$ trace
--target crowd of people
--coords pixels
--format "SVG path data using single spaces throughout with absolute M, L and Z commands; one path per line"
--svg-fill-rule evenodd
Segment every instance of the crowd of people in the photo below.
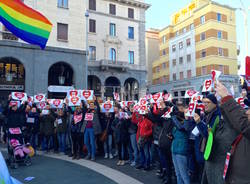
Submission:
M 34 150 L 41 150 L 47 153 L 53 151 L 58 153 L 67 155 L 77 160 L 83 158 L 95 161 L 98 155 L 103 155 L 105 159 L 112 159 L 116 156 L 118 156 L 117 166 L 122 166 L 128 164 L 137 169 L 148 171 L 157 166 L 158 170 L 156 174 L 162 181 L 162 183 L 171 184 L 175 178 L 178 184 L 188 184 L 193 181 L 205 184 L 246 184 L 250 183 L 250 177 L 249 173 L 250 165 L 250 110 L 242 108 L 229 93 L 225 86 L 218 82 L 215 91 L 217 96 L 214 93 L 207 94 L 202 100 L 204 107 L 204 111 L 197 109 L 193 117 L 187 116 L 188 107 L 184 101 L 171 102 L 162 100 L 158 106 L 155 104 L 150 104 L 145 114 L 141 114 L 133 109 L 134 105 L 126 106 L 122 108 L 118 103 L 114 104 L 114 113 L 101 113 L 100 106 L 98 100 L 94 96 L 94 100 L 89 102 L 82 101 L 80 106 L 74 107 L 69 106 L 67 99 L 61 109 L 51 109 L 48 103 L 45 110 L 39 110 L 35 104 L 22 103 L 19 107 L 8 103 L 6 107 L 0 106 L 0 114 L 2 134 L 2 141 L 6 142 L 6 131 L 10 128 L 20 127 L 24 134 L 25 142 L 29 142 L 33 146 Z M 243 90 L 244 103 L 249 106 L 249 100 L 247 97 L 247 90 Z M 93 113 L 93 119 L 88 121 L 83 119 L 87 113 Z M 171 109 L 169 119 L 163 115 Z M 220 96 L 220 102 L 216 97 Z M 230 161 L 229 166 L 226 164 Z

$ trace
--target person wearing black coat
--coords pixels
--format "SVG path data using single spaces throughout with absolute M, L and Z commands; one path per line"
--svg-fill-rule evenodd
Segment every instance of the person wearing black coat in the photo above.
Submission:
M 27 118 L 26 123 L 27 131 L 26 131 L 28 135 L 28 140 L 31 144 L 35 151 L 36 151 L 38 138 L 39 126 L 40 128 L 39 123 L 39 118 L 40 114 L 39 113 L 35 107 L 31 107 L 33 108 L 28 112 L 27 113 Z
M 112 123 L 114 119 L 114 114 L 112 113 L 105 113 L 104 115 L 103 113 L 102 122 L 102 128 L 103 132 L 107 132 L 107 136 L 105 141 L 104 139 L 104 150 L 105 154 L 104 158 L 106 159 L 108 158 L 112 159 L 113 158 L 112 151 L 112 139 L 113 131 L 111 127 Z
M 129 159 L 128 158 L 127 148 L 129 140 L 128 126 L 129 126 L 128 120 L 123 117 L 120 117 L 119 112 L 115 115 L 115 118 L 113 122 L 112 121 L 112 126 L 111 126 L 113 131 L 114 131 L 115 138 L 115 142 L 116 142 L 118 146 L 118 150 L 119 160 L 117 164 L 118 165 L 125 165 L 125 160 Z M 122 153 L 122 147 L 123 149 L 124 153 L 123 155 Z M 120 109 L 120 113 L 121 112 L 124 110 Z
M 80 159 L 80 156 L 81 150 L 83 147 L 83 124 L 85 115 L 87 111 L 86 103 L 82 102 L 81 106 L 76 106 L 74 112 L 71 107 L 69 107 L 69 111 L 73 114 L 71 126 L 71 134 L 73 146 L 72 152 L 73 150 L 73 155 L 72 159 Z
M 163 179 L 163 183 L 167 183 L 167 184 L 171 183 L 172 173 L 172 164 L 173 166 L 171 152 L 172 134 L 173 124 L 170 118 L 164 118 L 163 115 L 167 112 L 170 107 L 170 104 L 166 102 L 166 103 L 162 101 L 160 104 L 161 108 L 159 108 L 159 109 L 155 107 L 151 109 L 150 113 L 148 115 L 149 119 L 153 122 L 154 126 L 153 129 L 153 135 L 154 143 L 157 149 L 159 158 L 160 158 L 161 167 L 161 171 L 162 171 L 159 176 L 159 177 Z

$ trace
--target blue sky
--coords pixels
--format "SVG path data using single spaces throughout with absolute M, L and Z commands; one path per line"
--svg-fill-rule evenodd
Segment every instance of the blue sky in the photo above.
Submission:
M 151 4 L 151 7 L 147 10 L 146 15 L 146 29 L 153 28 L 157 28 L 161 29 L 170 24 L 170 16 L 175 12 L 184 7 L 192 1 L 190 0 L 145 0 L 146 3 Z M 237 34 L 237 45 L 240 45 L 241 51 L 240 55 L 238 58 L 239 61 L 243 61 L 245 60 L 245 56 L 247 55 L 245 47 L 245 41 L 244 22 L 243 13 L 237 9 L 236 14 L 236 20 L 237 26 L 236 30 Z M 229 5 L 230 6 L 234 8 L 239 8 L 240 6 L 240 0 L 213 0 L 221 4 Z M 250 11 L 248 11 L 248 40 L 249 46 L 248 55 L 250 55 Z M 246 8 L 249 7 L 250 9 L 250 0 L 242 0 L 243 3 Z M 245 73 L 245 69 L 241 68 L 240 73 L 241 74 Z

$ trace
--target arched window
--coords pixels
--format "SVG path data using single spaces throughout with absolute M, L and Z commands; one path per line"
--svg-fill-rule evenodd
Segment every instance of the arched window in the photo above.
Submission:
M 113 48 L 110 49 L 109 58 L 113 63 L 116 62 L 116 50 Z

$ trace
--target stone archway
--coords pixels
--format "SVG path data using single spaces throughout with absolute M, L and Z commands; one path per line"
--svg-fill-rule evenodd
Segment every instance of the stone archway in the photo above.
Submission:
M 129 78 L 125 80 L 124 85 L 124 96 L 127 101 L 132 100 L 139 100 L 139 83 L 136 79 L 132 78 Z
M 105 80 L 105 91 L 104 96 L 107 97 L 113 97 L 113 93 L 116 92 L 116 93 L 120 93 L 121 89 L 121 84 L 119 79 L 113 76 L 109 77 Z
M 88 78 L 88 89 L 90 90 L 94 90 L 94 92 L 95 96 L 101 97 L 99 96 L 103 95 L 101 93 L 101 81 L 97 76 L 93 75 L 89 75 Z
M 50 67 L 48 73 L 48 86 L 60 86 L 65 87 L 70 86 L 74 86 L 74 72 L 71 66 L 68 64 L 64 62 L 57 62 Z M 49 92 L 48 95 L 49 98 L 64 98 L 66 94 L 65 92 L 61 92 L 57 91 L 59 92 Z

